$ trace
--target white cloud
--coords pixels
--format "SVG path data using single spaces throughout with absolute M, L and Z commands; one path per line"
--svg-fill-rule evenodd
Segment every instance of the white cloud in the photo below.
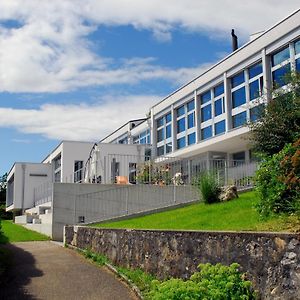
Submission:
M 230 28 L 236 28 L 238 33 L 244 37 L 253 32 L 264 29 L 289 14 L 299 6 L 299 0 L 280 1 L 276 0 L 263 0 L 241 1 L 227 0 L 219 1 L 203 0 L 199 1 L 193 0 L 101 0 L 53 0 L 49 1 L 33 0 L 0 0 L 0 21 L 16 21 L 18 26 L 8 29 L 0 25 L 0 91 L 19 92 L 55 92 L 72 90 L 82 87 L 96 85 L 108 85 L 120 83 L 132 84 L 144 80 L 150 80 L 159 78 L 172 81 L 179 79 L 176 74 L 193 74 L 199 67 L 190 70 L 186 69 L 174 70 L 160 67 L 150 62 L 137 61 L 131 65 L 122 64 L 116 67 L 116 63 L 93 52 L 88 35 L 102 25 L 116 26 L 131 25 L 138 29 L 144 29 L 151 30 L 155 38 L 161 41 L 170 41 L 172 29 L 177 28 L 190 31 L 205 32 L 213 36 L 229 36 Z
M 39 134 L 49 139 L 72 140 L 97 141 L 131 119 L 141 118 L 145 117 L 150 107 L 159 100 L 159 97 L 154 95 L 136 95 L 132 96 L 126 95 L 106 96 L 101 103 L 97 103 L 92 105 L 85 103 L 78 105 L 66 105 L 44 104 L 38 109 L 26 109 L 0 108 L 0 127 L 14 128 L 20 132 L 27 134 Z M 19 140 L 13 140 L 16 142 L 22 142 Z

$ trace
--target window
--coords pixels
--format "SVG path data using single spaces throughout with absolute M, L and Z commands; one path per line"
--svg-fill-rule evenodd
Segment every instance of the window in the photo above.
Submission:
M 170 124 L 166 126 L 166 139 L 171 137 L 171 124 Z
M 192 101 L 188 102 L 187 105 L 187 110 L 188 112 L 195 109 L 195 103 L 193 99 Z
M 209 102 L 211 99 L 211 93 L 212 92 L 209 91 L 205 92 L 205 93 L 201 95 L 200 100 L 201 98 L 201 104 L 203 104 Z
M 182 118 L 178 120 L 177 123 L 177 133 L 179 133 L 185 131 L 185 118 Z
M 290 52 L 289 47 L 287 47 L 276 53 L 271 56 L 272 64 L 272 73 L 273 85 L 276 87 L 281 87 L 285 85 L 285 76 L 291 71 L 291 67 L 290 62 L 291 64 L 290 56 Z
M 214 88 L 214 97 L 217 97 L 223 94 L 224 94 L 224 85 L 223 83 L 219 85 Z
M 273 67 L 289 59 L 290 59 L 290 54 L 289 47 L 287 47 L 282 50 L 272 55 L 271 62 L 272 60 L 272 65 Z
M 171 122 L 172 116 L 171 118 L 171 113 L 168 113 L 165 117 L 165 122 L 167 123 Z
M 299 73 L 300 72 L 300 58 L 296 60 L 296 69 Z
M 189 114 L 187 119 L 188 121 L 188 129 L 193 128 L 195 125 L 195 114 L 194 112 L 190 114 Z
M 188 135 L 188 145 L 190 145 L 195 144 L 196 138 L 195 133 L 192 133 Z
M 254 107 L 250 109 L 250 120 L 253 122 L 259 119 L 260 115 L 261 115 L 264 108 L 263 104 L 261 104 L 259 105 Z
M 181 116 L 185 114 L 185 108 L 186 107 L 182 106 L 178 108 L 177 111 L 177 117 Z
M 232 155 L 233 160 L 236 161 L 245 161 L 245 153 L 243 150 L 242 152 L 234 153 Z
M 242 104 L 246 103 L 246 100 L 245 87 L 243 87 L 233 92 L 232 93 L 232 107 L 235 108 L 242 105 Z
M 133 143 L 136 144 L 150 144 L 150 130 L 148 129 L 145 131 L 144 131 L 139 134 L 135 136 L 133 136 Z
M 215 106 L 215 116 L 216 116 L 220 115 L 225 112 L 224 102 L 224 98 L 223 98 L 216 100 L 214 104 Z
M 238 114 L 232 117 L 233 128 L 236 128 L 243 125 L 247 122 L 247 118 L 246 111 L 243 112 Z
M 259 97 L 260 95 L 260 86 L 259 81 L 258 79 L 250 83 L 249 84 L 250 100 L 253 100 Z
M 168 153 L 172 152 L 172 143 L 170 142 L 166 144 L 166 153 Z
M 223 120 L 221 121 L 216 123 L 215 126 L 215 135 L 217 135 L 225 132 L 225 120 Z
M 164 140 L 164 129 L 163 128 L 157 131 L 157 142 L 162 142 L 160 141 Z
M 262 68 L 262 64 L 260 63 L 257 64 L 253 66 L 248 69 L 249 73 L 249 79 L 250 79 L 257 76 L 263 72 Z
M 164 155 L 164 146 L 159 146 L 161 147 L 157 147 L 157 156 L 160 156 Z
M 211 119 L 212 115 L 211 114 L 211 104 L 207 105 L 205 107 L 201 108 L 201 122 L 204 122 L 210 119 Z
M 186 146 L 185 137 L 183 137 L 178 139 L 177 140 L 177 149 L 180 149 L 185 147 Z
M 209 127 L 206 127 L 201 130 L 201 134 L 202 140 L 208 139 L 208 138 L 212 137 L 212 126 L 207 126 Z
M 238 86 L 245 82 L 244 71 L 243 71 L 239 73 L 238 74 L 231 78 L 231 87 L 233 88 Z
M 164 116 L 162 117 L 157 120 L 157 125 L 161 125 L 157 129 L 157 150 L 158 156 L 164 155 L 166 153 L 165 150 L 165 145 L 170 142 L 172 134 L 172 124 L 171 126 L 172 117 L 171 112 L 169 112 Z M 149 139 L 149 143 L 150 141 L 150 130 L 149 132 L 149 137 L 147 135 L 147 140 Z
M 295 45 L 295 52 L 296 56 L 298 54 L 300 54 L 300 40 L 298 40 L 297 42 L 296 40 L 294 47 Z
M 157 121 L 157 128 L 158 128 L 164 125 L 164 118 L 162 117 L 163 118 L 159 118 Z
M 273 80 L 274 85 L 278 87 L 281 87 L 285 85 L 285 77 L 291 70 L 290 63 L 279 68 L 272 72 Z

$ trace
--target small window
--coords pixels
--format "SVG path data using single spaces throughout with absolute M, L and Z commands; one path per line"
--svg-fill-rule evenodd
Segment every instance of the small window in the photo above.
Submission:
M 224 99 L 222 98 L 217 100 L 216 100 L 214 104 L 215 108 L 215 116 L 221 115 L 221 114 L 225 112 L 224 107 Z
M 287 64 L 272 72 L 273 82 L 274 85 L 278 87 L 284 86 L 286 83 L 286 78 L 285 78 L 290 71 L 291 71 L 290 64 Z
M 260 95 L 259 79 L 258 79 L 254 81 L 249 84 L 250 98 L 250 100 L 253 100 L 259 97 Z
M 195 117 L 194 111 L 193 113 L 189 114 L 187 118 L 188 122 L 188 129 L 193 128 L 195 125 L 195 120 L 194 115 Z
M 179 133 L 185 131 L 185 118 L 181 118 L 181 119 L 177 121 L 177 133 Z
M 242 104 L 246 103 L 246 100 L 245 87 L 243 87 L 233 92 L 232 93 L 232 107 L 235 108 L 242 105 Z
M 245 80 L 244 75 L 244 71 L 243 71 L 239 73 L 238 74 L 231 78 L 231 84 L 232 88 L 233 88 L 240 85 L 240 84 L 244 83 Z
M 157 128 L 158 128 L 164 125 L 164 118 L 159 118 L 157 121 Z
M 166 146 L 166 153 L 168 153 L 172 152 L 172 143 L 170 142 L 171 143 L 167 143 Z
M 172 122 L 171 121 L 172 117 L 171 118 L 171 113 L 168 113 L 165 117 L 166 123 Z
M 208 138 L 212 137 L 212 126 L 208 126 L 208 127 L 202 129 L 201 132 L 202 140 L 208 139 Z
M 263 72 L 262 65 L 263 64 L 259 63 L 249 68 L 249 77 L 250 79 L 257 76 Z
M 163 128 L 157 131 L 157 142 L 162 142 L 160 141 L 164 140 L 164 129 Z
M 185 147 L 186 145 L 185 137 L 181 137 L 183 138 L 177 139 L 177 149 L 180 149 Z
M 188 145 L 190 145 L 195 144 L 196 138 L 195 133 L 192 133 L 188 135 Z
M 217 135 L 225 132 L 225 120 L 223 120 L 221 121 L 216 123 L 215 126 L 215 135 Z
M 161 156 L 164 155 L 164 146 L 160 146 L 162 147 L 158 147 L 157 150 L 157 156 Z
M 203 94 L 202 94 L 200 98 L 201 98 L 201 104 L 203 104 L 209 102 L 211 99 L 211 93 L 212 92 L 208 91 L 206 92 Z
M 234 153 L 232 155 L 233 160 L 238 161 L 245 161 L 245 153 L 243 150 L 242 152 Z
M 262 114 L 264 109 L 264 105 L 262 104 L 259 105 L 254 107 L 250 109 L 250 120 L 253 122 L 259 119 Z
M 166 126 L 166 139 L 171 137 L 171 125 L 170 124 Z
M 206 106 L 201 109 L 201 122 L 204 122 L 210 119 L 211 119 L 212 116 L 211 111 L 211 104 L 210 104 Z
M 195 103 L 193 99 L 192 101 L 188 102 L 187 105 L 187 110 L 190 111 L 195 109 Z
M 243 125 L 247 122 L 247 117 L 246 112 L 241 112 L 243 113 L 240 113 L 232 117 L 233 123 L 232 121 L 233 125 L 233 128 L 235 128 L 239 127 Z
M 299 73 L 300 71 L 300 59 L 299 57 L 296 61 L 296 69 Z
M 186 107 L 182 106 L 178 108 L 177 111 L 177 117 L 181 116 L 185 114 L 185 108 Z
M 214 97 L 217 97 L 223 94 L 224 92 L 224 85 L 223 83 L 219 85 L 214 88 Z
M 296 55 L 300 53 L 300 40 L 299 40 L 295 42 L 295 53 Z
M 272 66 L 275 66 L 289 59 L 290 58 L 290 54 L 289 47 L 287 47 L 282 50 L 272 55 L 271 59 L 272 61 Z

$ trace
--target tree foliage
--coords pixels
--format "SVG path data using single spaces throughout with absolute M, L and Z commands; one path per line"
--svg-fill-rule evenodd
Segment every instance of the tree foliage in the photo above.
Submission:
M 7 173 L 5 174 L 4 175 L 0 177 L 0 204 L 3 203 L 5 203 L 6 197 L 7 180 Z

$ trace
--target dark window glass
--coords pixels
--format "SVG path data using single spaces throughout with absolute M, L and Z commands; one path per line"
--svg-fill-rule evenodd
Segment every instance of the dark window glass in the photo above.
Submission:
M 177 139 L 177 149 L 180 149 L 186 146 L 186 144 L 185 137 L 181 137 L 183 138 Z
M 171 125 L 170 124 L 166 126 L 166 138 L 170 138 L 171 136 Z
M 250 100 L 253 100 L 259 97 L 260 96 L 259 79 L 258 79 L 254 81 L 249 84 L 250 96 Z
M 201 134 L 202 140 L 204 140 L 208 138 L 212 137 L 212 126 L 207 126 L 209 127 L 204 128 L 201 130 Z
M 233 160 L 241 161 L 245 161 L 245 153 L 244 151 L 242 152 L 234 153 L 232 156 Z
M 133 143 L 135 144 L 139 142 L 139 136 L 135 136 L 134 138 L 133 136 Z
M 300 71 L 300 59 L 299 57 L 296 61 L 296 69 L 299 73 Z
M 159 142 L 163 140 L 164 140 L 164 129 L 163 128 L 157 131 L 157 142 Z
M 195 133 L 192 133 L 188 135 L 188 145 L 190 145 L 195 144 L 196 138 Z
M 274 85 L 280 87 L 285 85 L 286 84 L 285 80 L 285 76 L 290 72 L 290 64 L 288 64 L 272 72 L 273 82 Z
M 172 143 L 170 142 L 171 143 L 167 143 L 166 146 L 166 153 L 168 153 L 172 152 Z
M 186 107 L 182 106 L 178 108 L 177 111 L 177 117 L 181 116 L 181 115 L 185 114 L 185 108 Z
M 214 97 L 216 97 L 224 93 L 224 85 L 223 83 L 219 85 L 214 88 Z
M 188 115 L 188 129 L 194 127 L 195 125 L 195 123 L 194 118 L 195 120 L 194 116 L 194 112 Z
M 261 104 L 259 105 L 254 107 L 250 109 L 250 120 L 253 122 L 260 118 L 261 114 L 262 115 L 264 107 L 263 104 Z
M 183 118 L 177 121 L 177 133 L 183 132 L 185 129 L 185 118 Z
M 140 139 L 140 144 L 146 144 L 146 137 L 144 137 Z
M 215 135 L 217 135 L 225 132 L 225 120 L 223 120 L 221 121 L 216 123 L 215 126 Z
M 157 150 L 157 156 L 161 156 L 164 155 L 164 146 L 160 146 L 162 147 L 158 147 Z
M 150 134 L 148 134 L 147 137 L 147 144 L 150 144 L 151 142 L 150 138 Z
M 300 40 L 299 40 L 295 42 L 295 54 L 299 54 L 300 52 Z
M 207 92 L 201 95 L 201 104 L 203 104 L 211 100 L 211 93 L 212 92 L 208 91 Z
M 206 106 L 201 109 L 201 122 L 207 121 L 207 120 L 211 119 L 212 115 L 211 117 L 211 104 L 210 104 Z
M 189 111 L 194 110 L 195 106 L 195 103 L 193 99 L 192 101 L 188 102 L 187 105 L 187 110 Z
M 233 123 L 232 121 L 233 125 L 233 129 L 234 128 L 244 125 L 247 121 L 247 119 L 246 112 L 241 112 L 243 113 L 240 113 L 232 117 Z
M 290 54 L 289 47 L 287 47 L 282 50 L 278 52 L 273 55 L 272 56 L 272 66 L 273 66 L 277 65 L 290 58 Z
M 164 125 L 164 119 L 163 118 L 159 118 L 157 121 L 157 126 L 158 128 Z
M 245 87 L 243 87 L 233 92 L 232 93 L 232 107 L 234 108 L 239 106 L 247 102 L 246 101 Z
M 244 83 L 245 80 L 244 75 L 244 71 L 241 72 L 233 77 L 231 79 L 231 84 L 232 88 L 233 88 L 243 83 Z
M 165 117 L 166 123 L 167 123 L 171 122 L 172 117 L 171 119 L 171 113 L 168 113 Z
M 224 113 L 223 102 L 223 98 L 216 100 L 214 104 L 215 108 L 215 116 L 217 116 L 223 113 Z
M 250 79 L 262 73 L 263 72 L 262 68 L 262 64 L 260 63 L 257 64 L 249 68 L 249 77 Z

